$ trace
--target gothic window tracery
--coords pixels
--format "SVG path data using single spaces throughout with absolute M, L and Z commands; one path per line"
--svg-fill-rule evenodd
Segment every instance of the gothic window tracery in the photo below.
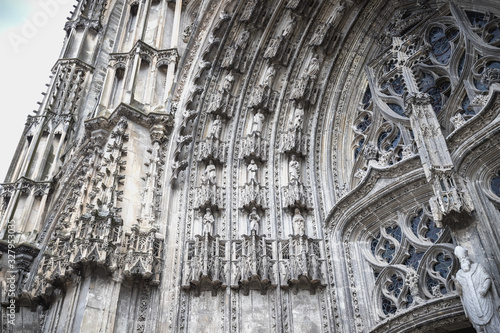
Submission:
M 396 219 L 388 221 L 380 226 L 367 237 L 365 257 L 373 270 L 374 286 L 372 297 L 379 316 L 383 318 L 437 297 L 441 297 L 453 291 L 454 287 L 451 276 L 457 264 L 452 260 L 453 247 L 449 230 L 438 228 L 425 207 L 406 214 L 398 214 Z

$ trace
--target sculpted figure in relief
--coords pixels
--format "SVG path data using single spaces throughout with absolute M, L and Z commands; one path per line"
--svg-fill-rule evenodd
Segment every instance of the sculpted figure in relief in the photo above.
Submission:
M 204 215 L 202 220 L 203 228 L 203 235 L 208 234 L 213 234 L 213 228 L 215 220 L 210 208 L 207 208 L 206 211 L 205 215 Z
M 211 159 L 205 169 L 204 179 L 202 179 L 206 182 L 208 181 L 212 183 L 216 183 L 216 168 Z
M 296 25 L 296 20 L 294 16 L 290 16 L 292 17 L 287 21 L 284 29 L 282 32 L 282 36 L 286 38 L 287 37 L 288 37 L 292 34 L 294 29 Z
M 269 87 L 269 89 L 272 85 L 276 72 L 275 68 L 271 65 L 266 69 L 264 76 L 262 78 L 261 83 L 260 85 L 264 87 Z
M 220 139 L 221 132 L 222 128 L 222 123 L 220 117 L 221 116 L 217 116 L 215 120 L 213 122 L 211 127 L 210 132 L 208 136 L 209 137 Z
M 294 213 L 292 220 L 294 235 L 304 235 L 305 233 L 305 220 L 301 213 L 299 208 L 295 208 Z
M 234 79 L 234 76 L 233 76 L 230 71 L 225 77 L 224 79 L 223 86 L 223 90 L 230 93 Z
M 249 32 L 245 30 L 240 34 L 238 39 L 236 43 L 237 46 L 241 48 L 245 48 L 247 44 L 247 42 L 249 38 L 250 34 Z
M 300 177 L 300 163 L 296 160 L 296 156 L 294 155 L 293 154 L 289 163 L 289 171 L 288 169 L 289 175 L 289 182 L 290 184 L 294 184 L 298 182 Z
M 473 325 L 477 332 L 500 332 L 500 321 L 498 297 L 490 275 L 482 265 L 471 261 L 468 255 L 468 251 L 461 246 L 457 246 L 454 251 L 455 255 L 459 260 L 461 269 L 457 273 L 455 279 L 457 290 L 460 294 L 466 315 Z
M 305 72 L 305 77 L 309 77 L 313 79 L 315 79 L 319 71 L 319 61 L 317 57 L 315 55 L 310 61 L 308 66 Z
M 255 133 L 259 135 L 261 134 L 263 128 L 263 124 L 265 117 L 260 111 L 254 115 L 252 119 L 251 134 L 253 134 Z
M 254 207 L 253 206 L 252 211 L 249 215 L 249 220 L 250 234 L 253 230 L 254 231 L 258 234 L 259 230 L 260 219 L 260 215 L 257 213 L 257 209 Z
M 298 103 L 298 106 L 295 108 L 294 113 L 293 124 L 292 122 L 290 130 L 294 131 L 295 130 L 301 130 L 303 125 L 304 119 L 304 109 L 302 103 Z
M 247 168 L 248 174 L 248 183 L 252 182 L 253 180 L 256 184 L 257 182 L 257 175 L 258 167 L 253 158 Z

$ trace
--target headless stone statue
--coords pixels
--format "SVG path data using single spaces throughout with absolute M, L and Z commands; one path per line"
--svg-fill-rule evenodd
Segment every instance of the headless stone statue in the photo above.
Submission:
M 477 332 L 498 333 L 500 330 L 499 300 L 491 277 L 484 267 L 480 264 L 472 262 L 469 257 L 467 250 L 460 246 L 456 246 L 454 253 L 459 260 L 461 268 L 457 273 L 455 279 L 457 290 L 461 296 L 462 301 L 466 315 L 473 325 Z

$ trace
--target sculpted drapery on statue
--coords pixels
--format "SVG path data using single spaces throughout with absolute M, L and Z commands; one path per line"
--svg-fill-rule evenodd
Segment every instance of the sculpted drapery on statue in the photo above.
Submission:
M 468 255 L 468 251 L 461 246 L 457 246 L 454 252 L 460 262 L 461 269 L 457 272 L 455 279 L 457 289 L 461 297 L 466 315 L 478 332 L 500 332 L 500 320 L 498 298 L 491 276 L 482 265 L 471 261 Z

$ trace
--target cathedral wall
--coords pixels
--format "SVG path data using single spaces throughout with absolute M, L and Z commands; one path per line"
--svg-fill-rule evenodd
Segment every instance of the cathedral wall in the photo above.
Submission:
M 189 307 L 186 325 L 186 332 L 217 332 L 223 323 L 223 319 L 220 315 L 221 312 L 219 298 L 211 296 L 209 292 L 205 292 L 198 297 L 192 297 L 189 301 Z

